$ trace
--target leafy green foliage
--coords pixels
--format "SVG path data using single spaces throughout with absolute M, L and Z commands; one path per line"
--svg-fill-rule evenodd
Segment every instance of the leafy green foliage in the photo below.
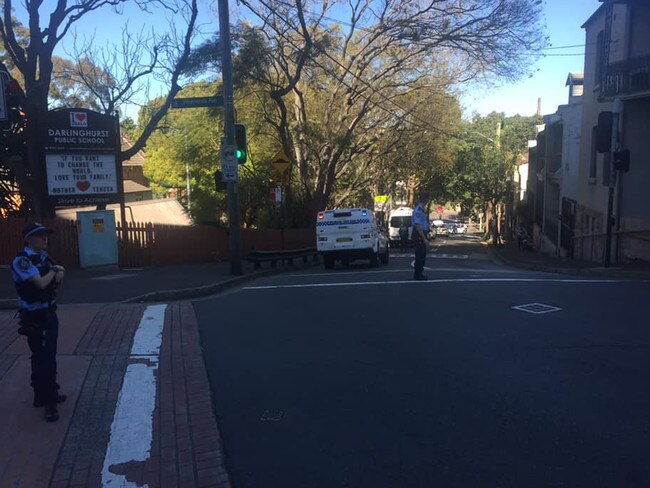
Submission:
M 533 116 L 526 117 L 518 115 L 506 118 L 503 113 L 492 112 L 485 117 L 475 116 L 463 129 L 464 139 L 459 145 L 455 160 L 455 165 L 447 187 L 451 200 L 459 203 L 468 212 L 484 212 L 490 204 L 493 208 L 502 203 L 508 194 L 509 182 L 512 177 L 518 158 L 526 151 L 527 141 L 535 136 L 535 126 L 542 123 L 541 117 Z

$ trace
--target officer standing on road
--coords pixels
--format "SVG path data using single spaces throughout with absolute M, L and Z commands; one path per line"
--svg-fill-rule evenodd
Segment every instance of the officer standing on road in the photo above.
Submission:
M 58 385 L 56 381 L 57 366 L 56 359 L 58 332 L 58 319 L 56 313 L 55 289 L 64 280 L 64 268 L 55 264 L 49 257 L 47 252 L 48 236 L 52 231 L 35 222 L 23 230 L 24 250 L 16 256 L 12 263 L 12 274 L 18 296 L 20 320 L 19 334 L 27 336 L 28 344 L 31 351 L 31 384 L 34 390 L 33 407 L 45 407 L 45 420 L 49 422 L 57 421 L 59 416 L 56 404 L 65 401 L 66 396 L 58 393 Z
M 421 194 L 418 199 L 418 203 L 415 208 L 412 215 L 412 223 L 413 227 L 412 238 L 415 248 L 414 280 L 427 280 L 427 278 L 423 273 L 427 250 L 427 238 L 426 234 L 429 230 L 428 214 L 425 210 L 427 205 L 428 195 Z

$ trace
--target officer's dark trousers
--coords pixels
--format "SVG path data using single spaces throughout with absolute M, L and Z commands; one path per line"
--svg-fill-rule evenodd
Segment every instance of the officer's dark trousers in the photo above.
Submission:
M 31 358 L 31 366 L 32 370 L 31 379 L 31 383 L 34 390 L 34 395 L 35 401 L 46 403 L 54 399 L 57 392 L 56 376 L 57 368 L 56 358 L 58 334 L 58 319 L 55 311 L 47 311 L 28 313 L 28 317 L 36 322 L 43 330 L 42 334 L 37 334 L 28 336 L 28 344 L 32 353 Z
M 417 233 L 417 236 L 414 232 L 415 237 L 414 238 L 415 253 L 414 274 L 415 278 L 422 276 L 425 263 L 426 256 L 427 250 L 427 245 Z

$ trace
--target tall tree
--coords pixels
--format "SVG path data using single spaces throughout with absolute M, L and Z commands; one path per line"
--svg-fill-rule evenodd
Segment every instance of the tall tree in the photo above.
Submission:
M 243 49 L 252 50 L 257 54 L 244 73 L 256 86 L 263 87 L 273 104 L 273 110 L 266 113 L 283 149 L 294 161 L 301 190 L 309 198 L 313 212 L 332 204 L 338 181 L 355 181 L 348 173 L 367 155 L 377 158 L 387 156 L 393 148 L 386 144 L 387 155 L 376 152 L 383 141 L 406 125 L 417 125 L 440 130 L 435 121 L 413 117 L 414 106 L 408 103 L 409 97 L 418 97 L 424 104 L 431 92 L 440 93 L 453 84 L 482 75 L 491 74 L 512 79 L 521 75 L 545 41 L 539 27 L 540 7 L 536 0 L 428 0 L 387 0 L 378 4 L 370 0 L 352 0 L 346 8 L 337 3 L 308 4 L 302 0 L 287 1 L 241 0 L 259 21 L 257 27 L 242 26 Z
M 222 110 L 218 108 L 196 108 L 187 110 L 170 111 L 161 122 L 159 129 L 151 137 L 147 146 L 147 157 L 145 163 L 145 174 L 151 180 L 153 189 L 160 195 L 169 195 L 171 189 L 188 208 L 196 223 L 220 223 L 226 219 L 226 203 L 224 193 L 216 190 L 214 175 L 220 155 L 220 143 L 222 135 L 223 117 Z M 270 160 L 273 155 L 273 142 L 264 133 L 266 128 L 262 120 L 250 116 L 255 112 L 249 107 L 256 102 L 253 98 L 238 97 L 238 115 L 241 122 L 246 122 L 248 141 L 248 163 L 240 168 L 240 203 L 242 207 L 242 221 L 247 227 L 255 225 L 276 226 L 278 222 L 268 200 L 271 172 Z M 212 96 L 220 89 L 220 84 L 201 82 L 187 85 L 180 94 L 185 97 Z M 146 125 L 150 113 L 155 111 L 161 100 L 155 99 L 141 110 L 139 125 Z M 188 173 L 191 181 L 191 205 L 187 206 L 186 180 Z
M 31 197 L 33 212 L 42 217 L 52 212 L 47 203 L 47 190 L 39 139 L 44 118 L 48 110 L 52 85 L 55 74 L 54 52 L 64 38 L 70 35 L 71 29 L 90 13 L 101 9 L 120 8 L 129 3 L 146 10 L 157 9 L 175 13 L 173 28 L 169 34 L 160 37 L 124 34 L 121 47 L 108 46 L 104 52 L 112 52 L 113 56 L 104 57 L 105 63 L 90 58 L 88 63 L 76 62 L 77 73 L 87 73 L 96 67 L 105 73 L 110 73 L 109 77 L 97 76 L 93 78 L 105 88 L 103 92 L 91 83 L 86 83 L 105 113 L 112 113 L 124 99 L 131 95 L 144 76 L 157 73 L 167 85 L 167 93 L 163 101 L 144 127 L 133 147 L 121 154 L 122 159 L 127 159 L 141 149 L 171 104 L 172 100 L 181 87 L 180 80 L 188 60 L 198 12 L 197 0 L 157 0 L 145 2 L 122 0 L 57 0 L 50 12 L 44 11 L 48 5 L 39 0 L 28 0 L 19 4 L 11 0 L 4 0 L 0 24 L 0 37 L 7 57 L 13 67 L 19 72 L 25 95 L 23 109 L 27 123 L 24 128 L 25 152 L 22 162 L 7 158 L 3 163 L 15 174 L 22 193 Z M 21 17 L 26 19 L 27 33 L 12 18 L 14 8 L 22 8 Z M 118 62 L 122 55 L 123 63 Z
M 448 186 L 448 190 L 453 199 L 461 204 L 464 208 L 483 213 L 494 244 L 500 240 L 499 227 L 496 221 L 501 207 L 509 197 L 510 185 L 517 160 L 526 149 L 528 140 L 534 137 L 536 125 L 541 124 L 541 117 L 516 115 L 508 118 L 502 113 L 493 112 L 485 116 L 476 115 L 463 129 L 464 139 L 460 144 L 455 163 Z M 488 209 L 492 215 L 491 224 L 488 218 Z

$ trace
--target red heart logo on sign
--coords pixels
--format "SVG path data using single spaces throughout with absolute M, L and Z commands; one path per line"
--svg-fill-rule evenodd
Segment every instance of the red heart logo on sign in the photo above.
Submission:
M 87 114 L 83 113 L 75 113 L 75 119 L 80 122 L 82 122 L 87 119 Z
M 80 191 L 84 192 L 88 190 L 89 189 L 91 185 L 89 181 L 78 181 L 77 183 L 76 181 L 76 186 Z

